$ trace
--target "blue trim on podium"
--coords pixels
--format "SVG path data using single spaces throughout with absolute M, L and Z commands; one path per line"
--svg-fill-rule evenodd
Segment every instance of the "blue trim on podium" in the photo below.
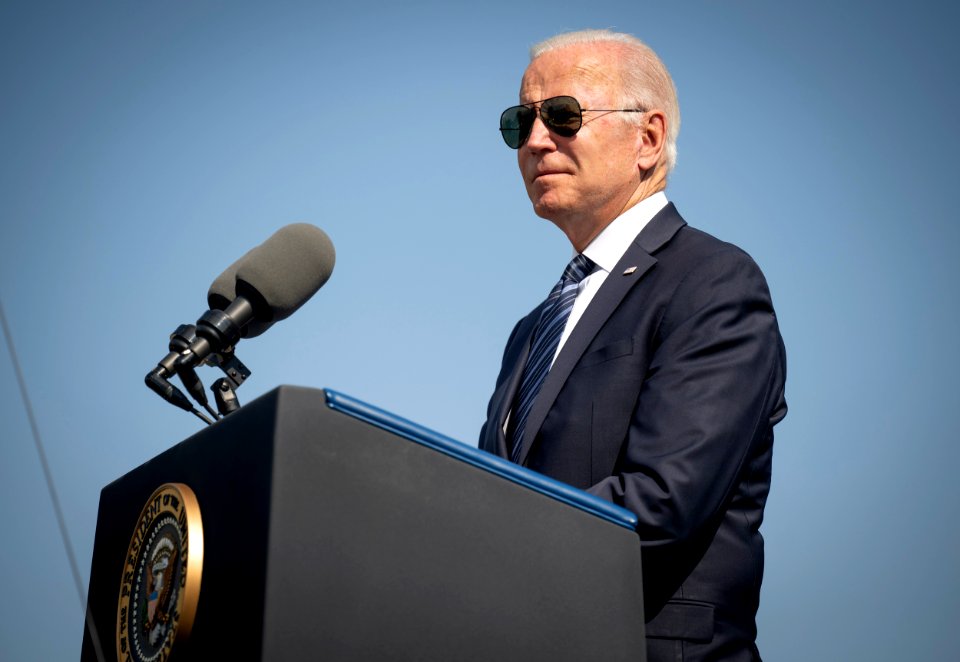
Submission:
M 638 524 L 637 516 L 630 511 L 578 489 L 458 441 L 391 413 L 341 393 L 328 389 L 324 389 L 327 404 L 333 410 L 349 415 L 404 438 L 435 450 L 511 481 L 628 529 L 635 531 Z

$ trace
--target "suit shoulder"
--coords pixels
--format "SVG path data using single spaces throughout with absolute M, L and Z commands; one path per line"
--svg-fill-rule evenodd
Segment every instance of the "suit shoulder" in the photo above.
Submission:
M 663 250 L 678 253 L 693 261 L 697 261 L 714 256 L 723 256 L 732 261 L 744 261 L 756 264 L 752 257 L 745 251 L 738 246 L 720 239 L 704 231 L 689 225 L 686 225 L 679 229 L 672 241 L 665 246 Z
M 760 268 L 752 256 L 737 245 L 722 240 L 706 232 L 689 225 L 685 225 L 676 232 L 673 238 L 654 254 L 660 267 L 673 271 L 676 277 L 681 278 L 690 273 L 708 271 L 714 269 L 733 269 L 760 279 L 765 285 L 766 281 Z
M 749 254 L 734 244 L 719 239 L 708 233 L 685 224 L 655 256 L 657 260 L 656 269 L 660 270 L 659 280 L 668 300 L 685 308 L 687 304 L 697 307 L 709 305 L 711 300 L 718 297 L 734 300 L 758 300 L 763 303 L 760 307 L 773 310 L 768 284 L 759 266 Z

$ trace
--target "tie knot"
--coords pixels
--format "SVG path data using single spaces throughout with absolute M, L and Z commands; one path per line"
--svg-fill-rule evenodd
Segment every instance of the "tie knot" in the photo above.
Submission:
M 595 264 L 592 260 L 581 253 L 576 255 L 567 266 L 562 276 L 562 280 L 578 283 L 584 279 L 589 274 L 593 271 Z

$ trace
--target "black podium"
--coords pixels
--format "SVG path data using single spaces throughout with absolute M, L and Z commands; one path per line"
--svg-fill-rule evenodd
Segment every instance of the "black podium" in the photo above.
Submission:
M 146 502 L 159 486 L 172 483 L 190 487 L 202 518 L 202 577 L 189 639 L 175 642 L 170 651 L 173 660 L 633 660 L 645 660 L 640 551 L 635 518 L 630 512 L 338 393 L 281 386 L 139 467 L 102 489 L 87 603 L 108 661 L 118 658 L 119 614 L 121 583 L 135 593 L 152 590 L 153 573 L 141 588 L 131 576 L 129 548 Z M 154 591 L 150 608 L 130 606 L 143 621 L 160 618 L 153 610 L 164 591 Z M 88 629 L 84 638 L 82 660 L 97 659 Z M 176 559 L 175 550 L 144 564 Z M 190 557 L 196 562 L 198 540 L 191 540 Z M 134 619 L 130 628 L 145 627 Z

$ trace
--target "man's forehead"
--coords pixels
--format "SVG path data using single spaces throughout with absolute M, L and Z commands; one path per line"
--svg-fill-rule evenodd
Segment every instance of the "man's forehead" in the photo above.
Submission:
M 616 60 L 611 50 L 592 44 L 557 49 L 543 54 L 530 63 L 522 78 L 520 93 L 521 99 L 525 101 L 539 100 L 529 96 L 541 94 L 540 90 L 549 88 L 554 93 L 573 93 L 573 87 L 611 89 L 619 84 L 619 74 Z

